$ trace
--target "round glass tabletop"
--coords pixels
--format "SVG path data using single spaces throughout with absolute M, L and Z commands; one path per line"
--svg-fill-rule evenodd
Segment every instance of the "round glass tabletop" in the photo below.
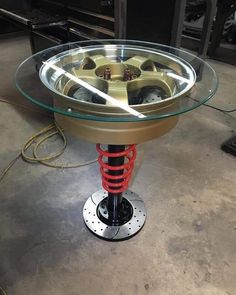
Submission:
M 209 100 L 217 92 L 218 80 L 215 72 L 210 65 L 201 59 L 185 51 L 164 45 L 147 42 L 123 40 L 109 40 L 105 39 L 79 42 L 65 44 L 50 48 L 37 53 L 25 60 L 18 68 L 16 74 L 16 87 L 22 94 L 33 102 L 40 106 L 60 114 L 80 119 L 117 122 L 152 120 L 160 119 L 181 114 L 197 107 Z

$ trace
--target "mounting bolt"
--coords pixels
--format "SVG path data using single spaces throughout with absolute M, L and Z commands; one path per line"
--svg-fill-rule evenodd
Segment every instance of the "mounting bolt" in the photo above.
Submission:
M 132 80 L 132 75 L 130 69 L 125 69 L 124 72 L 123 80 L 125 81 L 129 81 Z
M 106 80 L 110 80 L 111 78 L 111 69 L 108 67 L 107 67 L 104 72 L 103 78 Z

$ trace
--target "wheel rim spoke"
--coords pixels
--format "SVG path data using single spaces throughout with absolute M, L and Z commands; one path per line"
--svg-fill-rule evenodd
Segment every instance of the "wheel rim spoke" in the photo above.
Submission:
M 159 87 L 165 91 L 165 92 L 168 96 L 172 96 L 174 91 L 175 84 L 172 78 L 170 77 L 165 73 L 161 71 L 157 72 L 158 71 L 142 71 L 142 72 L 139 78 L 134 81 L 134 82 L 139 84 L 139 88 L 150 86 L 155 86 Z
M 136 55 L 138 56 L 135 56 L 129 59 L 124 62 L 125 65 L 131 65 L 140 69 L 143 67 L 147 67 L 151 69 L 152 70 L 156 69 L 154 64 L 149 58 L 140 56 Z
M 120 102 L 128 105 L 128 98 L 127 83 L 123 81 L 113 81 L 109 83 L 108 88 L 108 95 L 116 99 Z M 107 104 L 109 104 L 108 102 Z

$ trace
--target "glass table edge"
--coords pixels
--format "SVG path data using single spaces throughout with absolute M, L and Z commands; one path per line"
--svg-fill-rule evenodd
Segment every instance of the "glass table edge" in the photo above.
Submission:
M 39 102 L 38 100 L 35 100 L 31 97 L 22 91 L 22 89 L 16 83 L 16 87 L 21 94 L 29 100 L 35 104 L 42 108 L 61 115 L 71 117 L 76 119 L 85 120 L 97 121 L 106 122 L 134 122 L 143 121 L 160 120 L 175 116 L 179 116 L 180 115 L 188 112 L 202 105 L 208 101 L 213 97 L 216 92 L 218 88 L 218 84 L 215 90 L 208 97 L 197 104 L 192 106 L 193 107 L 184 109 L 177 113 L 172 113 L 164 114 L 160 116 L 155 116 L 155 115 L 142 118 L 135 117 L 135 119 L 133 118 L 122 118 L 106 117 L 101 117 L 89 115 L 78 115 L 73 113 L 65 112 L 59 109 L 52 107 L 49 106 Z
M 45 51 L 43 50 L 31 56 L 30 56 L 22 62 L 21 62 L 16 71 L 14 77 L 15 84 L 18 91 L 25 97 L 32 102 L 40 107 L 53 112 L 57 113 L 61 115 L 83 120 L 88 120 L 106 122 L 131 122 L 142 121 L 159 120 L 171 117 L 180 115 L 190 111 L 202 105 L 212 98 L 218 90 L 219 84 L 219 79 L 215 71 L 211 65 L 207 63 L 208 66 L 215 74 L 216 81 L 214 90 L 212 91 L 210 95 L 200 101 L 195 105 L 189 108 L 184 108 L 178 112 L 169 113 L 157 116 L 155 115 L 148 116 L 144 118 L 132 117 L 123 118 L 119 117 L 120 118 L 108 117 L 102 117 L 85 114 L 86 115 L 71 113 L 73 112 L 67 112 L 44 104 L 39 101 L 34 99 L 29 95 L 22 90 L 17 81 L 17 76 L 18 70 L 22 65 L 33 57 Z M 203 61 L 202 59 L 190 52 L 181 49 L 166 45 L 162 44 L 145 41 L 124 39 L 98 39 L 100 40 L 78 41 L 72 42 L 55 46 L 50 48 L 45 50 L 51 50 L 49 49 L 54 48 L 58 48 L 63 46 L 67 46 L 75 44 L 84 44 L 95 41 L 98 42 L 107 42 L 111 41 L 125 42 L 143 43 L 151 45 L 159 46 L 164 48 L 168 48 L 179 51 L 193 57 Z

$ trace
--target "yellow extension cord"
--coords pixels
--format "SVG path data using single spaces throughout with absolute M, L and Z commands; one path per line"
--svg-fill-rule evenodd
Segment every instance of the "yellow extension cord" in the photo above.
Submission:
M 67 146 L 67 140 L 63 131 L 58 124 L 54 122 L 29 138 L 23 146 L 20 152 L 9 164 L 3 171 L 0 175 L 0 183 L 10 169 L 15 163 L 19 158 L 21 158 L 26 161 L 32 163 L 39 163 L 49 167 L 56 168 L 66 169 L 71 168 L 76 168 L 88 165 L 95 163 L 98 159 L 91 160 L 84 163 L 79 163 L 68 165 L 56 164 L 50 162 L 60 157 L 64 152 Z M 40 157 L 37 152 L 40 145 L 41 145 L 50 138 L 55 135 L 59 135 L 63 141 L 63 145 L 61 149 L 53 154 L 51 154 L 45 157 Z M 22 107 L 30 110 L 35 112 L 39 112 L 38 111 L 25 106 L 21 106 L 20 104 L 10 102 L 4 99 L 0 98 L 0 102 L 2 102 Z M 30 156 L 26 153 L 31 147 L 32 149 L 33 156 Z

